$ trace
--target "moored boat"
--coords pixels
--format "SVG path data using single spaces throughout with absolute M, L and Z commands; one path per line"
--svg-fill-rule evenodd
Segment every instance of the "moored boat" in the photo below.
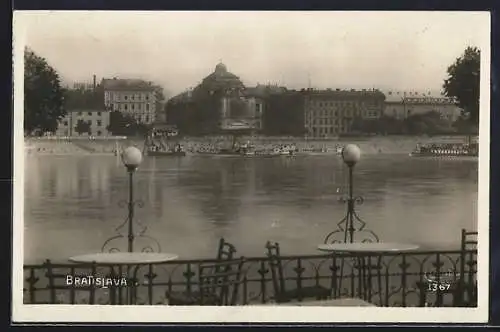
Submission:
M 415 157 L 476 157 L 478 156 L 478 143 L 466 144 L 435 144 L 420 145 L 419 143 L 416 147 L 415 150 L 410 153 L 410 156 Z
M 147 135 L 145 143 L 144 150 L 148 156 L 177 156 L 179 157 L 187 155 L 180 143 L 175 141 L 173 138 L 178 134 L 176 130 L 169 126 L 156 126 Z

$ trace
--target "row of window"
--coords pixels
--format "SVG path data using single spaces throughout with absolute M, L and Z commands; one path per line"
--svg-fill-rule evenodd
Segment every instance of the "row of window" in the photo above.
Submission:
M 314 124 L 321 125 L 333 125 L 333 124 L 337 125 L 340 123 L 339 119 L 335 119 L 335 122 L 334 119 L 313 119 L 311 120 L 306 120 L 306 125 L 312 124 L 313 126 Z
M 336 128 L 332 127 L 325 127 L 323 128 L 313 127 L 311 131 L 313 135 L 313 136 L 332 135 L 337 135 L 337 134 L 345 132 L 346 127 L 340 127 Z
M 306 113 L 310 115 L 308 116 L 315 117 L 332 117 L 332 116 L 336 117 L 340 115 L 341 116 L 358 116 L 362 115 L 366 117 L 376 117 L 381 112 L 370 110 L 366 111 L 366 110 L 362 112 L 362 111 L 358 110 L 352 111 L 343 110 L 345 111 L 331 110 L 315 110 L 317 111 L 313 111 Z
M 143 100 L 149 101 L 150 99 L 150 93 L 132 94 L 127 94 L 113 93 L 113 98 L 111 98 L 115 101 L 125 100 L 126 101 L 130 100 L 135 101 L 145 101 Z M 110 99 L 109 94 L 107 91 L 105 98 L 109 100 Z
M 134 116 L 135 120 L 140 123 L 147 123 L 154 122 L 154 116 L 151 116 L 151 117 L 148 115 L 145 116 L 138 115 Z
M 101 125 L 102 127 L 102 121 L 100 120 L 96 120 L 96 125 L 100 127 Z M 64 122 L 63 120 L 63 125 L 66 126 L 68 126 L 68 122 L 66 119 Z M 88 125 L 92 125 L 93 121 L 92 123 L 92 120 L 87 120 L 86 122 L 90 124 Z M 77 119 L 76 121 L 78 121 Z
M 88 116 L 91 116 L 95 113 L 97 117 L 98 116 L 102 116 L 102 112 L 98 111 L 98 112 L 92 112 L 88 111 L 90 112 L 86 112 Z M 79 116 L 82 116 L 84 112 L 77 112 L 78 117 Z
M 376 101 L 344 101 L 314 101 L 310 100 L 309 102 L 309 106 L 325 107 L 338 106 L 364 107 L 367 106 L 371 107 L 372 106 L 378 106 L 382 104 L 376 102 Z
M 149 111 L 150 109 L 150 104 L 145 104 L 135 103 L 137 104 L 132 103 L 130 104 L 113 104 L 112 106 L 114 111 L 126 111 L 130 110 L 131 111 L 139 110 L 144 110 Z

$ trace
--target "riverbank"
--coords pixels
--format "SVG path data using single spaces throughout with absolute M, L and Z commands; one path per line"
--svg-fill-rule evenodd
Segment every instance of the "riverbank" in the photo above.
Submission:
M 289 137 L 240 137 L 241 142 L 251 141 L 259 149 L 271 149 L 276 146 L 294 144 L 300 153 L 308 153 L 312 151 L 326 151 L 330 153 L 335 153 L 337 148 L 349 143 L 357 144 L 364 154 L 409 154 L 417 144 L 446 143 L 464 143 L 466 138 L 459 136 L 442 136 L 436 137 L 414 136 L 386 136 L 384 137 L 354 137 L 334 139 L 309 139 Z M 121 138 L 96 139 L 92 140 L 79 138 L 63 139 L 29 138 L 25 140 L 25 150 L 27 154 L 58 155 L 113 154 L 127 146 L 134 145 L 142 149 L 145 140 L 134 138 Z M 229 144 L 228 140 L 220 137 L 186 137 L 178 140 L 186 151 L 193 153 L 202 149 L 206 149 L 219 144 Z

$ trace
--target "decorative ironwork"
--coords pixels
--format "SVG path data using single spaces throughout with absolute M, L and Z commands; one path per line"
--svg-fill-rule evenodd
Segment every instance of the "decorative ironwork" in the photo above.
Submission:
M 160 243 L 154 238 L 145 234 L 148 227 L 135 218 L 135 208 L 143 208 L 145 203 L 141 200 L 134 200 L 134 194 L 133 179 L 134 169 L 128 168 L 129 180 L 129 201 L 122 200 L 118 202 L 118 206 L 124 208 L 125 206 L 128 210 L 128 217 L 114 230 L 117 234 L 107 239 L 101 247 L 101 252 L 121 252 L 120 247 L 117 242 L 122 239 L 127 239 L 127 251 L 132 253 L 138 240 L 143 240 L 139 246 L 141 252 L 160 252 L 161 248 Z M 126 227 L 128 233 L 122 234 Z
M 458 251 L 420 251 L 383 254 L 380 260 L 380 275 L 371 275 L 368 279 L 368 287 L 360 288 L 359 280 L 362 269 L 357 268 L 353 255 L 337 256 L 325 255 L 281 256 L 284 278 L 287 285 L 296 288 L 318 285 L 332 289 L 332 298 L 361 296 L 378 306 L 423 307 L 427 306 L 438 307 L 454 306 L 467 307 L 477 306 L 473 299 L 467 295 L 471 286 L 473 292 L 477 293 L 476 268 L 469 269 L 469 257 L 477 257 L 477 250 L 469 250 L 465 252 Z M 43 303 L 90 304 L 127 304 L 126 289 L 122 287 L 100 288 L 68 287 L 63 277 L 59 282 L 49 281 L 47 264 L 24 266 L 24 303 L 29 304 Z M 134 270 L 133 303 L 147 305 L 166 304 L 165 296 L 167 292 L 178 291 L 182 292 L 197 291 L 199 284 L 198 265 L 203 262 L 210 262 L 214 260 L 178 260 L 164 263 L 140 266 Z M 269 303 L 275 295 L 267 257 L 251 257 L 246 259 L 243 271 L 243 280 L 238 301 L 238 305 L 264 303 Z M 79 265 L 65 263 L 52 265 L 52 275 L 60 276 L 91 273 L 102 276 L 113 275 L 120 275 L 128 268 L 124 266 L 111 266 L 96 265 L 94 273 L 91 264 Z M 434 281 L 439 279 L 440 285 L 451 285 L 445 290 L 425 283 L 431 274 Z M 340 273 L 343 259 L 344 271 Z
M 325 237 L 324 242 L 325 244 L 332 243 L 337 243 L 358 242 L 379 242 L 379 238 L 373 231 L 366 228 L 366 222 L 359 217 L 355 209 L 355 204 L 362 205 L 365 200 L 360 196 L 353 196 L 353 173 L 354 163 L 346 163 L 349 170 L 349 193 L 347 197 L 340 198 L 341 203 L 347 203 L 347 211 L 345 216 L 341 221 L 337 223 L 337 229 L 331 232 Z

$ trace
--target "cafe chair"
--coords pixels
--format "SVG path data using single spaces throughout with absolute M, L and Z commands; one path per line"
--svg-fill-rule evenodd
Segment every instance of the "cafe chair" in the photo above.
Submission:
M 46 260 L 43 265 L 48 282 L 48 297 L 49 298 L 37 303 L 54 304 L 64 303 L 69 304 L 76 304 L 80 303 L 85 304 L 96 304 L 96 298 L 95 293 L 96 287 L 90 285 L 86 286 L 81 286 L 67 280 L 68 276 L 70 276 L 71 280 L 75 280 L 75 277 L 96 276 L 96 264 L 89 265 L 59 264 L 53 264 L 50 260 Z
M 219 243 L 216 260 L 218 260 L 216 261 L 228 259 L 230 260 L 234 258 L 234 255 L 237 251 L 234 245 L 228 242 L 223 238 L 219 239 Z
M 461 240 L 460 269 L 460 278 L 458 281 L 457 290 L 455 294 L 455 303 L 457 306 L 468 307 L 477 307 L 477 281 L 475 277 L 477 272 L 477 251 L 478 239 L 477 241 L 478 232 L 473 232 L 462 229 Z
M 169 305 L 182 305 L 219 306 L 228 306 L 237 305 L 240 286 L 242 282 L 242 270 L 245 260 L 242 256 L 240 259 L 222 260 L 211 263 L 201 263 L 199 266 L 199 291 L 195 292 L 178 294 L 174 296 L 167 294 Z
M 453 281 L 440 282 L 441 285 L 426 280 L 416 283 L 420 293 L 420 306 L 427 306 L 428 293 L 435 293 L 437 301 L 436 306 L 443 306 L 443 299 L 447 296 L 451 296 L 451 306 L 456 307 L 477 307 L 477 280 L 474 279 L 477 272 L 477 232 L 473 232 L 461 229 L 461 238 L 460 257 L 457 277 Z
M 167 292 L 166 296 L 168 300 L 169 304 L 188 305 L 194 301 L 192 300 L 200 297 L 200 290 L 190 291 L 192 290 L 183 292 L 173 291 Z M 224 238 L 220 238 L 218 246 L 216 255 L 215 262 L 221 262 L 230 261 L 234 259 L 235 254 L 237 251 L 234 245 L 228 242 Z M 220 271 L 216 270 L 222 267 L 221 266 L 217 265 L 213 266 L 215 274 Z
M 318 285 L 299 287 L 292 289 L 286 289 L 286 284 L 283 266 L 278 242 L 273 244 L 269 240 L 266 244 L 268 263 L 270 268 L 274 293 L 273 301 L 277 303 L 284 303 L 294 301 L 301 301 L 304 299 L 312 299 L 323 300 L 329 298 L 331 294 L 331 290 L 325 287 Z

